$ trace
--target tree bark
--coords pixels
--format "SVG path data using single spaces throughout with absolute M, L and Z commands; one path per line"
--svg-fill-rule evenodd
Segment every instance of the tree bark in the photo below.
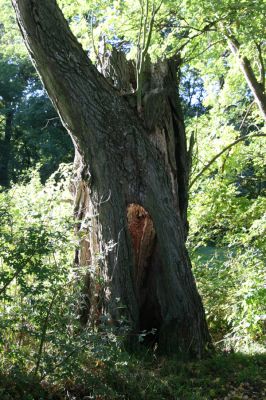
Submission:
M 143 89 L 143 109 L 140 117 L 136 111 L 136 102 L 133 94 L 127 94 L 134 89 L 135 81 L 122 55 L 120 61 L 114 62 L 114 69 L 107 61 L 108 68 L 98 72 L 71 32 L 55 0 L 12 0 L 22 34 L 34 64 L 52 101 L 72 139 L 76 150 L 75 212 L 80 221 L 81 249 L 77 256 L 77 262 L 88 267 L 86 301 L 90 321 L 97 321 L 101 315 L 107 315 L 112 323 L 129 325 L 133 334 L 143 330 L 156 329 L 159 348 L 164 352 L 179 353 L 185 356 L 202 356 L 210 344 L 210 340 L 201 300 L 197 291 L 185 245 L 186 229 L 187 187 L 188 183 L 186 143 L 182 115 L 176 98 L 175 69 L 170 62 L 147 67 Z M 104 76 L 109 68 L 109 78 Z M 121 57 L 114 53 L 113 57 Z

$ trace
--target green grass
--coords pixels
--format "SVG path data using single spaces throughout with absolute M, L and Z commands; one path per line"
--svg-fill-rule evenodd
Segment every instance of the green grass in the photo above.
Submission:
M 67 373 L 63 378 L 59 371 L 41 382 L 28 373 L 13 369 L 6 375 L 3 371 L 0 377 L 0 400 L 39 400 L 43 399 L 64 400 L 87 400 L 91 399 L 100 400 L 106 399 L 115 400 L 122 399 L 127 400 L 203 400 L 226 399 L 239 400 L 254 399 L 261 400 L 266 399 L 265 385 L 266 381 L 266 355 L 262 354 L 248 355 L 239 353 L 233 354 L 217 354 L 205 360 L 183 364 L 174 358 L 170 359 L 163 358 L 155 359 L 146 354 L 145 359 L 125 353 L 121 353 L 116 357 L 107 361 L 99 360 L 85 354 L 81 356 L 79 367 L 72 370 L 71 365 L 65 366 Z

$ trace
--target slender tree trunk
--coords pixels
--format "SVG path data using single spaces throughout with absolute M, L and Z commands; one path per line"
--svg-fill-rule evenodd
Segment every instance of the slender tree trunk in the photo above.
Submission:
M 108 315 L 113 324 L 129 324 L 133 332 L 156 329 L 158 343 L 161 350 L 167 352 L 177 352 L 185 356 L 203 356 L 210 341 L 201 300 L 197 291 L 185 245 L 187 196 L 187 156 L 182 115 L 176 98 L 177 94 L 175 79 L 176 70 L 174 64 L 164 63 L 147 67 L 143 93 L 143 109 L 140 117 L 136 111 L 136 101 L 133 95 L 127 93 L 135 83 L 122 55 L 112 53 L 118 60 L 112 63 L 109 59 L 101 74 L 92 64 L 71 32 L 54 0 L 12 0 L 22 34 L 31 56 L 51 99 L 72 139 L 76 150 L 76 214 L 81 221 L 79 229 L 83 233 L 81 251 L 77 256 L 79 263 L 89 266 L 90 272 L 87 276 L 87 302 L 90 321 L 98 319 L 101 314 Z
M 11 110 L 7 110 L 5 117 L 5 124 L 4 139 L 0 142 L 1 147 L 0 152 L 0 185 L 4 187 L 8 187 L 10 182 L 9 168 L 11 152 L 11 147 L 12 129 L 13 111 Z
M 262 83 L 258 82 L 258 81 L 251 66 L 250 62 L 247 57 L 241 55 L 240 45 L 236 38 L 232 36 L 227 36 L 228 45 L 232 53 L 234 54 L 238 61 L 241 69 L 244 75 L 246 81 L 254 97 L 256 103 L 265 121 L 266 121 L 266 98 L 265 89 Z

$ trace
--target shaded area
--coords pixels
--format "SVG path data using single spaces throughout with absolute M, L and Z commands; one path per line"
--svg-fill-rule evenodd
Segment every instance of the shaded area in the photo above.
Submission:
M 157 298 L 156 283 L 155 277 L 159 270 L 161 265 L 155 228 L 150 215 L 141 205 L 132 203 L 127 208 L 127 212 L 128 228 L 131 236 L 135 267 L 134 274 L 135 287 L 136 289 L 140 312 L 139 319 L 139 327 L 141 331 L 145 330 L 150 331 L 155 329 L 159 330 L 162 323 L 161 309 Z M 156 338 L 151 335 L 148 335 L 147 339 L 153 340 Z
M 79 368 L 71 368 L 71 364 L 74 360 L 69 360 L 69 374 L 60 376 L 60 371 L 57 371 L 57 384 L 53 386 L 47 378 L 40 383 L 34 376 L 18 369 L 14 369 L 8 373 L 0 373 L 0 385 L 1 399 L 5 400 L 14 399 L 26 400 L 31 399 L 40 399 L 63 400 L 70 399 L 83 400 L 87 399 L 110 400 L 122 399 L 135 400 L 173 400 L 177 399 L 188 400 L 220 400 L 247 399 L 260 400 L 265 398 L 265 384 L 266 374 L 265 369 L 266 355 L 261 354 L 249 355 L 239 353 L 235 354 L 219 354 L 207 360 L 182 364 L 176 359 L 154 359 L 148 354 L 143 360 L 143 354 L 134 358 L 126 353 L 117 354 L 107 361 L 89 357 L 86 362 L 83 354 L 83 365 L 79 364 Z

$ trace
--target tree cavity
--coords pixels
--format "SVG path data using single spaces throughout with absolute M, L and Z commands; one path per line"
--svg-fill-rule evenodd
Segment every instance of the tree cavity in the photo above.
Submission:
M 162 321 L 160 306 L 158 299 L 158 293 L 157 286 L 158 278 L 160 274 L 161 264 L 158 248 L 157 237 L 153 221 L 149 213 L 140 204 L 130 203 L 127 208 L 127 213 L 128 229 L 130 234 L 134 258 L 134 279 L 136 294 L 139 306 L 139 327 L 140 331 L 148 331 L 144 341 L 150 343 L 155 343 L 157 338 Z

